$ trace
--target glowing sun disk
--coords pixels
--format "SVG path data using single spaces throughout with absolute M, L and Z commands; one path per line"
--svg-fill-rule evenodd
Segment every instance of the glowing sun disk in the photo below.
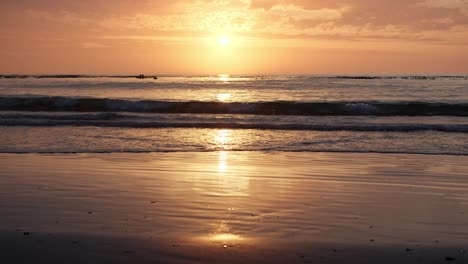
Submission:
M 229 45 L 230 41 L 230 40 L 227 36 L 223 36 L 218 39 L 218 43 L 223 46 L 225 46 Z

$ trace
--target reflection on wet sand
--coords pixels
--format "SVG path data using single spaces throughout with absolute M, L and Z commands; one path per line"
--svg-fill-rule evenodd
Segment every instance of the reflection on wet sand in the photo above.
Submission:
M 184 160 L 184 166 L 190 171 L 194 173 L 183 173 L 178 176 L 191 183 L 191 189 L 202 195 L 213 196 L 245 196 L 249 195 L 249 182 L 250 180 L 249 173 L 243 174 L 238 173 L 243 170 L 247 172 L 251 171 L 255 171 L 255 167 L 251 166 L 247 163 L 239 163 L 237 157 L 231 165 L 232 153 L 226 150 L 232 149 L 238 139 L 233 134 L 233 130 L 228 129 L 212 130 L 212 133 L 207 135 L 217 150 L 222 150 L 213 155 L 215 153 L 206 153 L 211 162 L 188 162 L 188 160 Z M 195 155 L 193 154 L 184 154 L 187 155 Z
M 219 153 L 218 170 L 219 173 L 226 173 L 228 169 L 228 153 L 224 151 L 223 151 Z
M 244 239 L 244 238 L 237 234 L 233 233 L 233 231 L 226 221 L 222 220 L 218 226 L 216 228 L 215 232 L 211 234 L 209 234 L 207 238 L 210 241 L 221 243 L 225 246 L 233 245 L 234 243 L 238 243 L 242 240 Z
M 163 246 L 166 241 L 178 241 L 176 244 L 221 247 L 268 246 L 275 248 L 277 244 L 340 243 L 364 246 L 378 245 L 433 246 L 435 240 L 444 241 L 444 246 L 465 246 L 468 230 L 459 227 L 468 225 L 468 185 L 466 181 L 467 157 L 450 156 L 310 153 L 220 152 L 205 153 L 113 154 L 24 155 L 2 154 L 0 161 L 0 201 L 4 216 L 0 221 L 2 230 L 25 230 L 29 232 L 59 234 L 76 232 L 93 235 L 135 237 L 157 240 Z M 231 130 L 216 133 L 213 138 L 222 146 L 229 145 Z

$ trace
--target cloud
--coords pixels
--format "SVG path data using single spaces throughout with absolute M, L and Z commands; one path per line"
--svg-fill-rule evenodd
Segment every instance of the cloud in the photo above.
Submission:
M 83 47 L 88 48 L 107 48 L 110 46 L 102 44 L 101 43 L 93 42 L 83 42 L 82 45 Z
M 468 0 L 402 0 L 382 1 L 360 0 L 237 0 L 155 1 L 140 1 L 136 3 L 126 0 L 117 0 L 110 6 L 107 1 L 96 0 L 96 9 L 88 7 L 93 4 L 89 1 L 79 3 L 48 0 L 55 3 L 52 9 L 33 5 L 24 13 L 26 18 L 32 20 L 37 28 L 47 28 L 43 24 L 49 24 L 69 30 L 70 26 L 83 29 L 91 34 L 100 35 L 116 35 L 120 34 L 124 36 L 137 35 L 145 36 L 158 35 L 162 41 L 166 37 L 174 37 L 178 38 L 219 34 L 235 34 L 246 37 L 293 38 L 314 38 L 359 40 L 363 39 L 386 40 L 444 40 L 448 43 L 451 39 L 458 41 L 465 39 L 468 31 Z
M 426 0 L 419 3 L 417 4 L 420 6 L 432 7 L 439 8 L 458 9 L 464 9 L 468 8 L 468 0 Z
M 275 5 L 266 11 L 272 15 L 277 15 L 282 17 L 286 17 L 293 20 L 321 20 L 325 21 L 330 20 L 336 20 L 342 18 L 342 13 L 346 11 L 349 8 L 335 9 L 330 9 L 326 8 L 315 10 L 309 10 L 299 6 L 291 4 L 286 5 L 282 4 L 278 4 L 280 5 Z
M 75 13 L 71 11 L 61 11 L 52 13 L 48 12 L 33 10 L 27 10 L 26 15 L 36 19 L 46 20 L 55 22 L 85 26 L 97 26 L 109 29 L 149 29 L 158 31 L 201 32 L 251 32 L 258 23 L 266 21 L 271 21 L 279 19 L 284 23 L 288 23 L 288 20 L 293 21 L 309 20 L 312 21 L 325 21 L 338 20 L 348 8 L 334 9 L 325 8 L 313 10 L 307 9 L 297 5 L 287 4 L 279 4 L 275 5 L 269 10 L 250 9 L 250 1 L 195 1 L 197 2 L 180 3 L 174 6 L 174 12 L 169 12 L 161 14 L 144 13 L 140 12 L 135 14 L 120 16 L 110 14 L 99 18 L 88 14 Z
M 438 8 L 451 9 L 459 11 L 463 16 L 468 17 L 468 0 L 425 0 L 425 1 L 418 3 L 418 5 L 423 7 Z
M 238 1 L 236 5 L 229 1 L 212 1 L 208 2 L 200 1 L 192 3 L 180 3 L 173 6 L 173 10 L 162 14 L 146 13 L 139 12 L 135 14 L 123 16 L 116 16 L 112 15 L 96 21 L 96 25 L 110 29 L 114 29 L 123 28 L 137 30 L 150 30 L 166 32 L 218 32 L 222 31 L 233 32 L 245 32 L 251 29 L 256 20 L 254 13 L 248 10 L 248 2 Z
M 25 15 L 34 19 L 52 21 L 52 22 L 70 24 L 81 26 L 87 26 L 95 22 L 91 19 L 75 13 L 68 11 L 61 11 L 56 13 L 52 13 L 44 11 L 32 10 L 26 10 Z

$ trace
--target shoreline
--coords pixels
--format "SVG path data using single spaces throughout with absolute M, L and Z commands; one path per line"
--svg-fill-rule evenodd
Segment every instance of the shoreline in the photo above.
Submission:
M 139 151 L 141 150 L 131 151 L 126 150 L 124 151 L 72 151 L 68 152 L 48 151 L 4 151 L 0 152 L 0 156 L 3 155 L 92 155 L 96 154 L 100 155 L 127 154 L 131 155 L 146 154 L 155 155 L 160 154 L 193 153 L 191 154 L 204 153 L 218 153 L 222 152 L 243 153 L 253 153 L 270 154 L 289 153 L 318 154 L 340 154 L 373 155 L 371 154 L 380 155 L 388 155 L 431 156 L 441 156 L 466 157 L 468 154 L 462 153 L 441 153 L 419 152 L 408 152 L 404 153 L 397 151 L 346 151 L 348 150 L 339 151 L 335 150 L 325 151 L 297 150 L 253 150 L 213 149 L 215 150 L 191 151 L 170 150 L 164 151 Z

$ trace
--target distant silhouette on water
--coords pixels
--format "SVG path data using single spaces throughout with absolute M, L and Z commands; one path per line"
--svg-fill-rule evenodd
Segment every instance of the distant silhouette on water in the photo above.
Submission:
M 143 74 L 141 74 L 135 77 L 138 79 L 141 79 L 150 78 L 152 77 L 148 77 Z M 156 80 L 159 78 L 157 76 L 153 76 L 153 79 Z

